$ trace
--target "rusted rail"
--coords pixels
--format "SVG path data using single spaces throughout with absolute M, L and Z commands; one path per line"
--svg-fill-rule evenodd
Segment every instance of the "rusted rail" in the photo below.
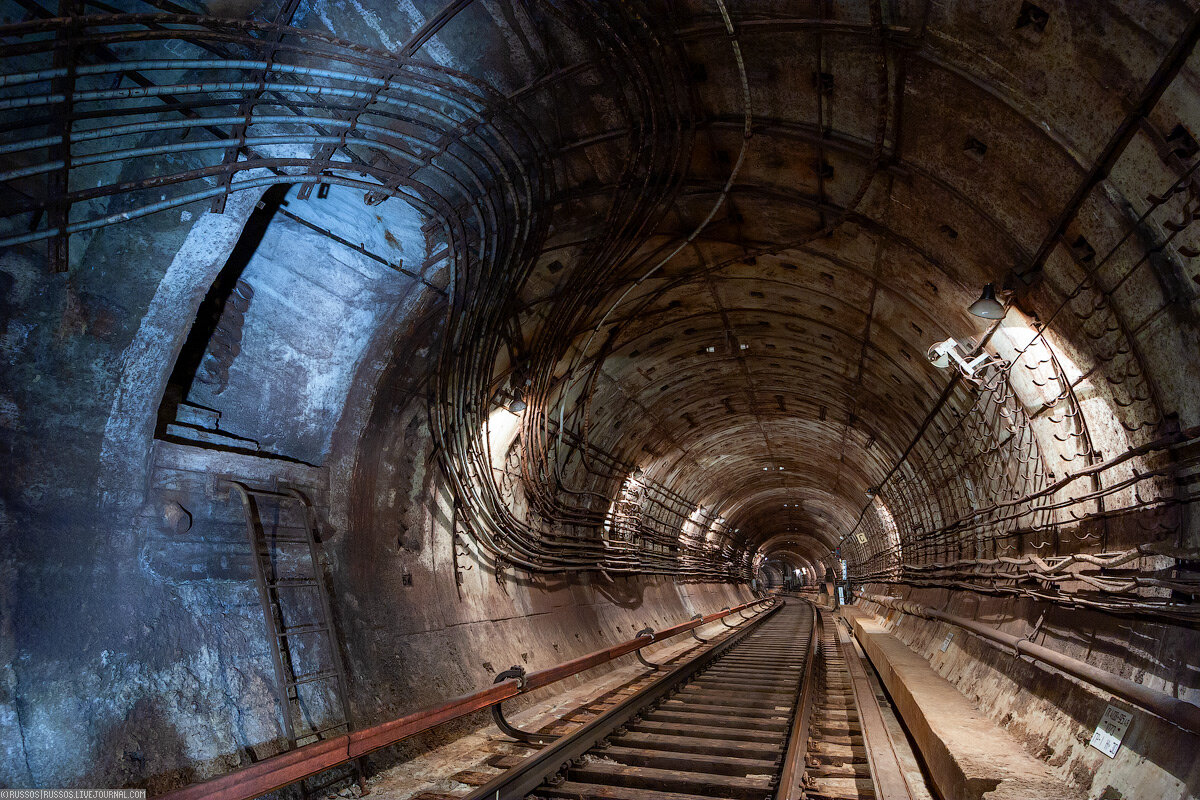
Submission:
M 806 653 L 810 645 L 812 611 L 800 603 L 789 601 L 770 608 L 695 657 L 680 664 L 585 724 L 474 790 L 462 800 L 514 800 L 532 795 L 540 800 L 574 800 L 596 798 L 704 800 L 714 796 L 752 800 L 764 800 L 771 792 L 790 727 L 791 711 L 800 695 Z
M 248 800 L 360 757 L 368 753 L 475 712 L 491 707 L 515 696 L 533 691 L 639 650 L 649 645 L 690 631 L 745 609 L 778 603 L 777 599 L 770 596 L 682 623 L 662 631 L 641 636 L 547 669 L 527 674 L 523 683 L 514 677 L 492 686 L 412 713 L 388 722 L 292 750 L 211 780 L 182 788 L 159 796 L 165 800 L 192 800 L 197 797 L 215 800 Z
M 823 638 L 824 619 L 815 604 L 805 600 L 812 611 L 813 617 L 809 646 L 804 665 L 804 685 L 795 708 L 787 747 L 783 759 L 783 767 L 774 800 L 799 800 L 804 797 L 803 777 L 805 766 L 805 757 L 809 743 L 811 718 L 816 696 L 816 683 L 812 678 L 815 660 Z
M 843 662 L 847 669 L 847 676 L 860 723 L 876 796 L 880 800 L 911 800 L 912 792 L 900 761 L 893 741 L 887 730 L 883 715 L 861 658 L 854 648 L 854 642 L 838 628 L 835 637 L 839 644 Z

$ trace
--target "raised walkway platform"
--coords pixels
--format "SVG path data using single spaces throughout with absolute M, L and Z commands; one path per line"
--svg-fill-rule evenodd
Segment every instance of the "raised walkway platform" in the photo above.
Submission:
M 1083 795 L 1069 788 L 1053 774 L 1050 767 L 1027 753 L 1017 740 L 971 704 L 951 683 L 938 675 L 924 659 L 874 621 L 872 616 L 852 607 L 844 607 L 841 612 L 852 624 L 855 635 L 879 674 L 905 724 L 915 740 L 936 787 L 943 797 L 955 800 L 1081 800 Z

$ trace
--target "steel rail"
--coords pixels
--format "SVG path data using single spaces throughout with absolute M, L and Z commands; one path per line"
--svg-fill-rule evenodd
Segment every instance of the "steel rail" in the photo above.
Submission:
M 815 703 L 816 683 L 813 672 L 817 653 L 822 644 L 822 634 L 825 622 L 816 605 L 804 598 L 813 615 L 813 622 L 808 653 L 804 669 L 804 687 L 794 713 L 787 747 L 783 757 L 783 767 L 774 800 L 802 800 L 805 796 L 803 780 L 812 712 Z
M 784 603 L 776 603 L 748 623 L 738 626 L 738 630 L 697 657 L 675 668 L 581 728 L 559 739 L 516 767 L 503 773 L 466 796 L 463 800 L 513 800 L 524 797 L 551 778 L 565 765 L 582 756 L 623 725 L 629 722 L 647 707 L 668 696 L 682 683 L 710 664 L 744 638 L 761 623 L 783 607 Z
M 838 641 L 849 673 L 850 683 L 860 722 L 872 779 L 875 785 L 877 800 L 912 800 L 912 792 L 898 758 L 894 744 L 886 728 L 882 713 L 861 658 L 855 648 L 853 640 L 843 640 L 839 629 Z
M 523 682 L 515 678 L 411 713 L 384 723 L 285 752 L 231 773 L 159 795 L 164 800 L 247 800 L 280 788 L 467 715 L 496 705 L 506 700 L 541 688 L 677 635 L 688 632 L 737 612 L 767 603 L 772 604 L 715 647 L 724 649 L 727 642 L 735 641 L 783 605 L 773 597 L 759 599 L 688 621 L 648 636 L 644 635 L 549 668 L 528 674 Z

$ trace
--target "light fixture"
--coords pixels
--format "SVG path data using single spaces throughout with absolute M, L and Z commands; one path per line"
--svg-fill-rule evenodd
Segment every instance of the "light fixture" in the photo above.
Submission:
M 983 288 L 981 295 L 968 309 L 971 314 L 984 319 L 997 320 L 1004 318 L 1006 311 L 1005 307 L 997 299 L 993 283 L 988 283 Z
M 927 358 L 933 366 L 940 368 L 945 368 L 949 366 L 950 360 L 950 354 L 957 348 L 958 342 L 952 338 L 931 346 L 927 352 Z
M 507 406 L 508 410 L 514 414 L 519 414 L 527 409 L 527 404 L 522 397 L 522 393 L 519 389 L 514 395 L 513 399 Z
M 977 371 L 983 367 L 1003 363 L 1003 361 L 984 351 L 969 360 L 964 355 L 963 350 L 970 350 L 970 342 L 964 343 L 952 338 L 929 347 L 926 356 L 931 364 L 939 368 L 947 368 L 952 360 L 967 378 L 974 378 Z

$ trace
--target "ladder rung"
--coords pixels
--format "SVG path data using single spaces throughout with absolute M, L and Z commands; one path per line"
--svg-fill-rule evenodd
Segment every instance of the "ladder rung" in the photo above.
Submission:
M 337 677 L 338 674 L 336 670 L 327 670 L 319 672 L 306 674 L 298 677 L 293 681 L 287 682 L 285 685 L 289 687 L 293 687 L 305 684 Z
M 251 496 L 262 497 L 271 497 L 287 499 L 299 502 L 299 498 L 292 494 L 288 493 L 262 489 L 257 489 L 247 486 L 243 486 L 244 491 Z
M 267 543 L 270 544 L 301 544 L 305 545 L 309 544 L 309 539 L 301 537 L 287 537 L 261 536 L 259 539 L 259 544 Z
M 297 733 L 296 739 L 302 739 L 310 737 L 318 737 L 326 733 L 342 728 L 348 728 L 349 726 L 347 722 L 340 722 L 321 729 L 298 734 Z
M 301 635 L 318 632 L 323 632 L 329 629 L 327 625 L 323 623 L 314 623 L 310 624 L 293 626 L 278 631 L 276 635 L 281 638 Z
M 268 587 L 292 587 L 319 586 L 318 582 L 313 579 L 283 579 L 275 581 L 266 580 L 265 582 Z

